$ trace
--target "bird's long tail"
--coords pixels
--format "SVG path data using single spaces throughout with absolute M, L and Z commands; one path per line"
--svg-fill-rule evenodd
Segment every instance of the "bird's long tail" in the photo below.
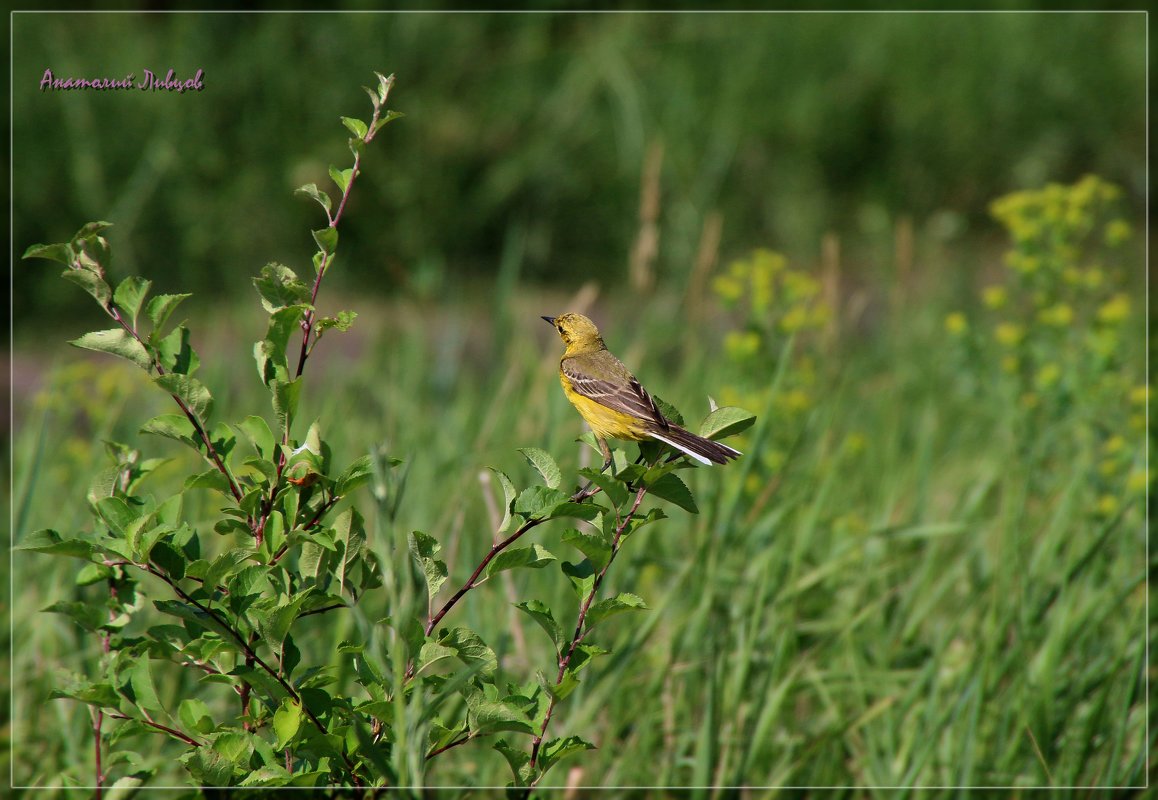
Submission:
M 666 429 L 657 431 L 653 430 L 648 432 L 650 436 L 671 446 L 707 465 L 712 463 L 723 464 L 743 454 L 739 451 L 715 441 L 710 440 L 691 433 L 673 424 Z

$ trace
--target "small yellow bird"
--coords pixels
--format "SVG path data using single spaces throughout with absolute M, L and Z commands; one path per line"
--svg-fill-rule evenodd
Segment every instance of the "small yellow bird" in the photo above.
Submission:
M 655 402 L 634 376 L 606 347 L 594 322 L 581 314 L 568 313 L 553 317 L 541 317 L 556 328 L 566 347 L 560 362 L 560 380 L 567 397 L 594 432 L 605 459 L 602 469 L 606 470 L 613 460 L 606 438 L 641 441 L 651 438 L 665 443 L 705 464 L 724 464 L 740 455 L 739 451 L 717 442 L 695 435 L 666 419 Z

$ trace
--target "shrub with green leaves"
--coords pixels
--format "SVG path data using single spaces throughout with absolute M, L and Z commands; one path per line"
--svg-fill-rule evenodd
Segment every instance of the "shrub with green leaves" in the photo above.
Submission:
M 638 530 L 666 517 L 654 499 L 696 514 L 696 501 L 677 472 L 694 466 L 656 444 L 643 444 L 633 464 L 617 449 L 611 471 L 579 470 L 584 486 L 566 492 L 562 472 L 550 454 L 533 446 L 521 450 L 543 482 L 520 490 L 505 473 L 495 472 L 505 497 L 495 542 L 451 594 L 440 538 L 417 530 L 394 542 L 370 542 L 364 516 L 350 501 L 356 490 L 370 483 L 378 515 L 393 516 L 401 485 L 392 475 L 402 462 L 376 450 L 343 464 L 330 450 L 321 419 L 303 425 L 298 412 L 307 363 L 329 330 L 347 330 L 355 314 L 318 315 L 317 294 L 338 252 L 338 230 L 369 143 L 398 114 L 384 107 L 394 79 L 378 75 L 369 122 L 343 117 L 354 165 L 329 171 L 339 193 L 336 201 L 312 183 L 298 190 L 322 206 L 328 225 L 314 232 L 313 280 L 280 263 L 266 265 L 254 282 L 268 319 L 266 336 L 252 349 L 272 409 L 226 423 L 215 416 L 212 390 L 197 378 L 200 361 L 189 329 L 173 316 L 188 294 L 150 295 L 151 282 L 132 275 L 112 285 L 106 222 L 89 223 L 67 242 L 29 247 L 24 256 L 63 263 L 63 277 L 86 290 L 114 322 L 113 327 L 80 336 L 73 345 L 131 361 L 171 398 L 177 409 L 145 421 L 140 432 L 176 441 L 197 454 L 178 490 L 157 496 L 151 478 L 163 462 L 129 443 L 107 442 L 110 466 L 95 478 L 85 498 L 92 513 L 92 530 L 34 532 L 18 544 L 22 550 L 80 559 L 77 599 L 56 602 L 45 610 L 67 616 L 101 643 L 100 671 L 59 682 L 53 695 L 88 704 L 95 738 L 93 785 L 129 788 L 149 782 L 157 765 L 141 754 L 165 739 L 194 784 L 205 786 L 420 786 L 428 761 L 468 743 L 484 739 L 510 764 L 513 787 L 532 788 L 562 759 L 594 745 L 552 729 L 552 718 L 595 658 L 609 652 L 594 642 L 595 630 L 612 616 L 648 607 L 632 592 L 599 597 L 606 576 L 620 550 Z M 452 613 L 469 593 L 503 571 L 544 568 L 559 560 L 548 549 L 523 537 L 554 519 L 573 521 L 558 539 L 576 552 L 559 566 L 577 598 L 574 610 L 531 597 L 516 604 L 549 637 L 555 660 L 521 682 L 508 679 L 494 650 L 472 629 L 453 620 Z M 388 613 L 339 646 L 336 659 L 312 664 L 298 647 L 335 616 L 370 606 Z M 714 439 L 739 433 L 755 421 L 746 411 L 727 407 L 713 410 L 698 430 Z M 210 529 L 187 513 L 187 498 L 209 491 L 220 505 Z M 165 683 L 186 670 L 200 677 L 175 708 L 165 702 Z M 344 692 L 338 671 L 352 677 L 356 692 Z

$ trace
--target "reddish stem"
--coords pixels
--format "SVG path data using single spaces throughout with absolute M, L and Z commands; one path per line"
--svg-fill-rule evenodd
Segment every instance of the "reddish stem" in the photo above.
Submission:
M 489 563 L 500 553 L 530 530 L 546 521 L 546 518 L 534 518 L 527 521 L 510 536 L 494 544 L 475 569 L 469 578 L 439 610 L 436 614 L 429 618 L 425 630 L 425 635 L 429 636 L 440 621 L 462 598 L 465 594 L 478 585 L 476 582 Z M 590 486 L 577 492 L 570 498 L 569 502 L 582 502 L 601 491 L 598 487 Z M 405 679 L 408 680 L 414 676 L 414 665 L 411 661 L 406 670 Z
M 583 629 L 587 614 L 609 568 L 619 550 L 621 538 L 647 492 L 647 486 L 641 486 L 638 490 L 633 504 L 629 511 L 617 525 L 608 560 L 597 575 L 590 591 L 581 607 L 573 636 L 567 654 L 560 659 L 556 682 L 556 686 L 561 682 L 572 659 L 580 643 L 587 633 Z M 552 696 L 539 733 L 532 741 L 532 751 L 530 764 L 533 769 L 536 765 L 542 741 L 545 737 L 557 700 Z M 530 783 L 533 788 L 538 778 Z

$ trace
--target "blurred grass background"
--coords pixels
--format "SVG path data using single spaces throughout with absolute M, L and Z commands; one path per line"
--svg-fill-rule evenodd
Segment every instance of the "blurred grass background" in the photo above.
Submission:
M 1135 235 L 1104 269 L 1113 290 L 1136 299 L 1106 374 L 1120 394 L 1086 392 L 1027 407 L 1025 387 L 1000 369 L 978 292 L 1006 275 L 1007 233 L 988 215 L 989 202 L 1011 191 L 1096 173 L 1123 189 L 1119 213 L 1140 229 L 1145 199 L 1145 18 L 1139 14 L 322 14 L 15 15 L 13 25 L 13 534 L 88 526 L 83 487 L 103 462 L 102 438 L 133 441 L 154 455 L 185 456 L 135 433 L 143 419 L 169 409 L 133 370 L 68 349 L 62 342 L 104 322 L 89 300 L 42 265 L 18 260 L 29 243 L 64 240 L 87 219 L 112 220 L 116 275 L 143 274 L 161 291 L 195 291 L 185 305 L 221 419 L 234 420 L 265 407 L 248 354 L 265 327 L 248 280 L 271 259 L 306 273 L 317 207 L 291 191 L 349 160 L 338 115 L 364 116 L 373 69 L 398 74 L 390 106 L 407 114 L 375 141 L 344 226 L 337 265 L 323 290 L 322 310 L 358 310 L 354 332 L 328 336 L 309 367 L 302 420 L 316 416 L 345 461 L 378 446 L 408 462 L 398 519 L 376 518 L 380 535 L 420 528 L 442 539 L 460 580 L 488 547 L 491 527 L 479 471 L 494 464 L 525 484 L 532 476 L 514 448 L 540 446 L 575 468 L 580 428 L 553 376 L 559 343 L 538 315 L 586 309 L 645 384 L 698 421 L 712 396 L 746 404 L 763 418 L 736 466 L 691 475 L 702 513 L 645 529 L 616 562 L 608 590 L 639 592 L 655 610 L 603 632 L 615 649 L 560 712 L 557 729 L 600 744 L 550 777 L 590 785 L 1120 785 L 1144 782 L 1145 584 L 1142 404 L 1125 399 L 1143 381 L 1142 242 Z M 17 784 L 83 783 L 93 772 L 86 711 L 48 697 L 56 668 L 93 669 L 98 644 L 40 608 L 73 592 L 73 564 L 20 554 L 13 560 L 14 748 L 9 754 Z M 551 661 L 535 630 L 514 634 L 506 595 L 488 583 L 455 612 L 496 647 L 515 681 Z M 827 311 L 788 336 L 788 288 L 757 309 L 747 282 L 737 303 L 720 277 L 755 281 L 750 252 L 772 247 L 811 288 L 800 296 Z M 205 71 L 206 91 L 188 95 L 37 91 L 45 67 L 62 77 Z M 434 784 L 505 783 L 501 756 L 470 745 L 440 758 L 428 778 Z M 367 634 L 386 611 L 369 598 L 323 641 L 298 641 L 307 660 L 328 661 L 340 639 Z M 520 596 L 567 602 L 563 580 L 552 569 L 519 579 Z M 159 740 L 139 747 L 170 782 L 181 781 Z M 1057 345 L 1066 364 L 1085 361 L 1082 338 Z M 944 321 L 961 311 L 978 338 L 954 336 Z M 179 459 L 153 490 L 172 491 L 187 464 Z M 210 531 L 216 509 L 209 498 L 189 513 Z M 194 690 L 189 675 L 169 675 L 171 700 Z M 562 555 L 554 529 L 536 539 Z M 1105 469 L 1114 435 L 1125 442 Z

